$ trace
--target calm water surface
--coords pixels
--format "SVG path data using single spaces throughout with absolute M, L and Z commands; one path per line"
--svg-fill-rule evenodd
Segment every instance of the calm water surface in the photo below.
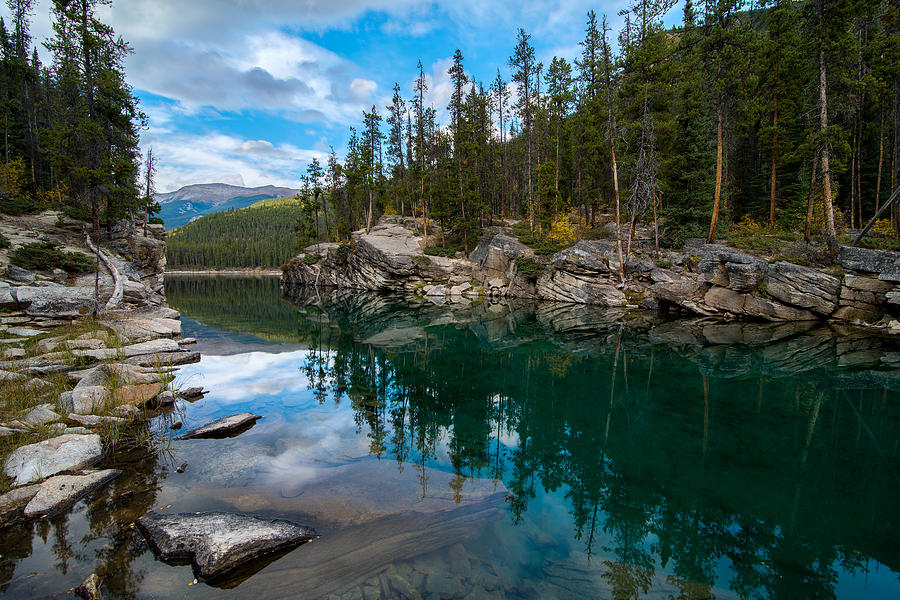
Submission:
M 166 284 L 170 304 L 182 311 L 185 335 L 200 337 L 201 363 L 181 369 L 178 382 L 210 389 L 205 399 L 158 419 L 159 428 L 176 419 L 188 427 L 245 410 L 265 417 L 235 439 L 172 441 L 162 453 L 137 452 L 108 459 L 126 473 L 63 516 L 0 533 L 0 589 L 8 598 L 61 597 L 93 570 L 103 577 L 108 597 L 121 598 L 708 598 L 900 598 L 900 342 L 865 332 L 800 324 L 773 325 L 661 320 L 596 308 L 553 305 L 433 305 L 398 298 L 320 293 L 284 301 L 275 279 L 173 278 Z M 225 510 L 292 519 L 315 526 L 323 538 L 237 575 L 222 588 L 194 582 L 190 567 L 160 564 L 129 523 L 151 508 L 163 512 Z

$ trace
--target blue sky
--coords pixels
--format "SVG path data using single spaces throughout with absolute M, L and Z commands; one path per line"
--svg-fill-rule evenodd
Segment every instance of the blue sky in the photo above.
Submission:
M 157 191 L 170 191 L 187 184 L 219 181 L 252 186 L 271 184 L 298 187 L 298 178 L 313 157 L 324 158 L 331 145 L 342 155 L 350 128 L 361 122 L 361 111 L 376 104 L 383 115 L 396 81 L 408 99 L 419 58 L 429 78 L 429 100 L 443 114 L 450 95 L 447 67 L 456 47 L 462 50 L 466 70 L 475 80 L 490 82 L 499 70 L 509 80 L 508 61 L 520 26 L 532 35 L 538 58 L 546 65 L 555 54 L 571 60 L 578 54 L 587 10 L 608 14 L 615 32 L 623 19 L 615 14 L 629 2 L 546 1 L 496 2 L 485 0 L 216 0 L 117 0 L 111 7 L 101 7 L 100 16 L 131 44 L 134 52 L 127 61 L 127 76 L 151 122 L 141 141 L 144 152 L 151 146 L 158 161 Z M 50 32 L 49 0 L 38 0 L 32 27 L 34 37 L 39 41 Z M 670 12 L 667 23 L 681 19 L 678 6 Z

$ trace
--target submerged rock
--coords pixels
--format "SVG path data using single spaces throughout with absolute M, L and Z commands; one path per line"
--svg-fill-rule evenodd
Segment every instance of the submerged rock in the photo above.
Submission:
M 75 588 L 74 594 L 85 600 L 101 600 L 102 597 L 100 591 L 100 580 L 96 573 L 91 573 L 79 587 Z
M 8 456 L 3 465 L 3 473 L 15 479 L 14 484 L 18 486 L 37 481 L 64 471 L 73 471 L 85 468 L 99 461 L 104 456 L 100 435 L 65 434 L 51 439 L 17 448 Z
M 294 548 L 317 537 L 316 532 L 311 528 L 281 519 L 264 519 L 247 515 L 215 512 L 211 513 L 190 513 L 171 515 L 147 514 L 136 521 L 136 526 L 158 558 L 165 562 L 191 561 L 196 577 L 205 580 L 220 577 L 239 567 L 264 556 Z
M 256 421 L 263 417 L 250 413 L 242 413 L 218 419 L 200 427 L 190 430 L 176 439 L 218 438 L 229 437 L 242 433 L 254 425 Z

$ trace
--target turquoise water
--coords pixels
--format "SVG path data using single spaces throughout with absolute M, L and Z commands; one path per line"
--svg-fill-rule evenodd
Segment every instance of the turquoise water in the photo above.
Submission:
M 127 474 L 62 517 L 3 535 L 3 592 L 16 598 L 62 594 L 95 569 L 112 597 L 133 598 L 380 598 L 900 598 L 900 342 L 863 331 L 798 323 L 777 325 L 665 320 L 597 308 L 554 305 L 434 305 L 392 297 L 309 294 L 286 302 L 273 279 L 177 278 L 167 282 L 169 302 L 183 313 L 185 334 L 199 337 L 203 360 L 180 370 L 181 385 L 204 385 L 211 393 L 173 415 L 188 427 L 241 411 L 264 415 L 254 428 L 236 438 L 171 442 L 164 452 L 113 457 Z M 194 582 L 190 567 L 158 563 L 128 523 L 150 508 L 166 512 L 228 510 L 293 519 L 316 527 L 323 538 L 292 551 L 225 590 Z

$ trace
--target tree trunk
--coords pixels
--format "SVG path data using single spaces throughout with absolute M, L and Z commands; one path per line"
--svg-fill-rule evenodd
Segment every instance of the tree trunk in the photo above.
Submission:
M 373 191 L 370 185 L 368 192 L 368 205 L 366 219 L 366 229 L 367 233 L 370 231 L 371 227 L 373 212 Z
M 821 157 L 821 164 L 823 179 L 823 198 L 826 226 L 826 240 L 828 248 L 834 252 L 838 249 L 831 192 L 831 180 L 829 156 L 830 151 L 828 142 L 826 141 Z M 819 61 L 820 65 L 820 132 L 825 135 L 828 125 L 827 100 L 827 81 L 825 49 L 820 51 Z
M 882 173 L 884 150 L 884 123 L 885 119 L 884 110 L 882 106 L 881 111 L 879 138 L 879 158 L 878 163 L 876 184 L 875 203 L 875 212 L 877 213 L 880 206 L 880 192 Z
M 661 209 L 661 200 L 662 192 L 656 189 L 653 199 L 653 208 L 654 230 L 655 253 L 654 256 L 658 258 L 659 254 L 659 239 L 658 218 L 657 203 L 659 203 Z
M 814 154 L 812 162 L 811 178 L 808 198 L 808 202 L 806 224 L 804 236 L 805 243 L 810 243 L 811 237 L 811 222 L 813 217 L 814 197 L 814 191 L 817 173 L 817 166 L 818 158 L 817 154 Z
M 720 97 L 717 101 L 717 155 L 714 198 L 714 202 L 711 223 L 707 243 L 713 243 L 716 237 L 716 233 L 721 194 L 723 159 L 723 109 Z
M 775 221 L 776 183 L 777 161 L 778 125 L 778 99 L 776 95 L 774 102 L 773 123 L 772 156 L 771 161 L 770 196 L 769 224 L 774 227 Z
M 851 193 L 850 222 L 851 229 L 855 228 L 856 200 L 856 188 L 857 190 L 856 179 L 857 155 L 856 156 L 857 146 L 857 124 L 854 122 L 854 131 L 851 143 L 851 178 L 850 189 Z
M 608 111 L 610 131 L 610 139 L 611 167 L 613 179 L 616 214 L 616 231 L 617 253 L 619 264 L 619 277 L 620 283 L 624 284 L 625 280 L 624 269 L 624 263 L 622 249 L 621 221 L 620 201 L 617 168 L 614 139 L 615 137 L 615 127 L 613 119 L 611 100 L 609 89 L 607 89 Z M 594 213 L 592 204 L 592 228 L 593 226 L 593 215 Z

